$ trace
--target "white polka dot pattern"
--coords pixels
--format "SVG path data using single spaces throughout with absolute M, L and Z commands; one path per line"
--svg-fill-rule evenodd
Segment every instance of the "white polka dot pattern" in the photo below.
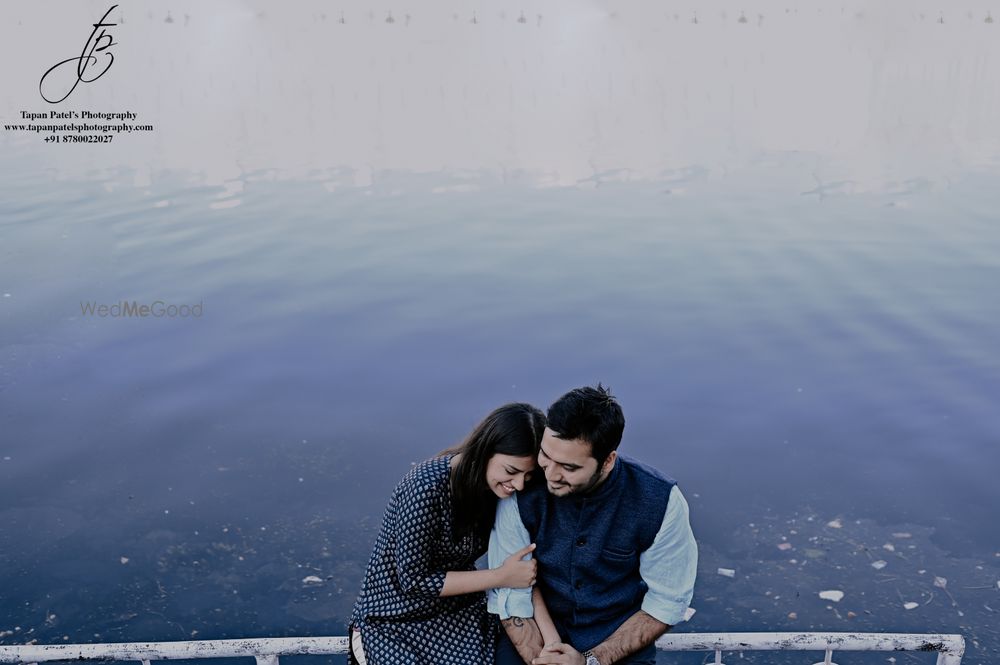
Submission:
M 439 596 L 447 570 L 473 570 L 476 559 L 486 551 L 486 539 L 481 537 L 465 537 L 456 543 L 452 536 L 452 513 L 449 487 L 450 457 L 430 459 L 418 465 L 407 474 L 393 492 L 367 569 L 362 590 L 354 609 L 352 624 L 361 629 L 365 654 L 370 665 L 485 665 L 493 663 L 496 620 L 486 610 L 485 594 L 481 592 L 443 598 Z

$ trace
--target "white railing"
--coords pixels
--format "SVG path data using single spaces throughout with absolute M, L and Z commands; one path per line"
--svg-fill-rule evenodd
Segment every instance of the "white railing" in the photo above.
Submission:
M 824 653 L 822 664 L 831 665 L 833 651 L 920 651 L 938 653 L 936 665 L 960 665 L 965 649 L 965 640 L 961 635 L 945 634 L 860 633 L 815 632 L 809 633 L 776 632 L 768 633 L 669 633 L 657 640 L 656 648 L 666 651 L 715 651 L 715 663 L 721 664 L 723 652 L 765 651 L 816 651 Z
M 278 665 L 279 656 L 302 655 L 334 655 L 347 653 L 347 637 L 294 637 L 170 642 L 30 645 L 0 646 L 0 663 L 12 663 L 21 665 L 68 660 L 140 661 L 145 665 L 157 660 L 245 657 L 254 657 L 258 665 Z M 832 664 L 833 651 L 920 651 L 938 653 L 936 665 L 960 665 L 965 649 L 965 642 L 962 635 L 881 633 L 678 633 L 662 636 L 655 645 L 662 651 L 715 651 L 715 663 L 722 663 L 722 653 L 765 650 L 817 651 L 824 654 L 823 663 Z

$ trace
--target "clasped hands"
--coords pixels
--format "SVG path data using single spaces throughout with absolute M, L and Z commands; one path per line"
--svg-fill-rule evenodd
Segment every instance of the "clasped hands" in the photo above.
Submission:
M 585 665 L 586 660 L 583 655 L 570 645 L 562 642 L 554 642 L 544 646 L 541 652 L 531 661 L 532 665 Z

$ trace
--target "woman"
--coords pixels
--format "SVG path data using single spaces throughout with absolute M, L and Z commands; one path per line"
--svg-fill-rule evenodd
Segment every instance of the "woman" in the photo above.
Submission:
M 475 570 L 475 561 L 485 553 L 498 499 L 507 497 L 523 487 L 533 471 L 546 419 L 541 411 L 525 403 L 503 405 L 488 415 L 461 444 L 417 465 L 404 477 L 391 496 L 352 617 L 351 636 L 352 662 L 371 665 L 427 665 L 493 663 L 496 620 L 486 613 L 485 590 L 497 587 L 522 588 L 534 584 L 536 562 L 521 560 L 534 548 L 533 544 L 510 556 L 499 569 Z

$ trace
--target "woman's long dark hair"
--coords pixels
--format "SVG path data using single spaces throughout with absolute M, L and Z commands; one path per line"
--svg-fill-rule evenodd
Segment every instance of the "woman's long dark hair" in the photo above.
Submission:
M 488 535 L 494 521 L 497 501 L 496 496 L 487 484 L 485 476 L 488 461 L 496 453 L 536 459 L 546 420 L 544 414 L 538 409 L 526 403 L 511 403 L 497 408 L 482 420 L 461 444 L 444 451 L 440 455 L 461 454 L 460 458 L 451 474 L 451 498 L 454 521 L 454 535 L 456 539 L 473 534 Z

